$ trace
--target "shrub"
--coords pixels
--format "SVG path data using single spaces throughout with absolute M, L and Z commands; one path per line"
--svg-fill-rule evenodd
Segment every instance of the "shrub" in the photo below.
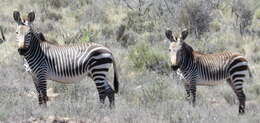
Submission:
M 98 34 L 91 31 L 87 30 L 89 29 L 84 29 L 82 30 L 81 30 L 75 34 L 71 36 L 72 35 L 66 34 L 62 34 L 63 36 L 63 40 L 65 44 L 67 44 L 80 43 L 78 42 L 83 43 L 94 42 L 95 40 L 95 38 L 96 36 Z
M 116 32 L 116 37 L 117 35 L 116 40 L 119 41 L 123 38 L 123 37 L 125 33 L 126 27 L 125 25 L 120 25 L 120 26 Z
M 71 44 L 79 42 L 81 38 L 79 37 L 81 36 L 80 33 L 76 33 L 78 34 L 71 36 L 67 34 L 62 34 L 63 38 L 64 44 Z
M 91 34 L 89 31 L 84 31 L 80 40 L 80 42 L 90 42 L 90 38 Z
M 221 27 L 221 23 L 216 20 L 212 21 L 210 24 L 210 28 L 211 30 L 216 32 L 219 31 L 220 31 Z
M 209 31 L 210 22 L 212 21 L 212 12 L 213 8 L 211 4 L 211 3 L 206 0 L 194 1 L 196 0 L 189 0 L 184 2 L 184 5 L 181 5 L 179 12 L 176 12 L 180 14 L 176 17 L 178 25 L 183 26 L 188 29 L 195 34 L 197 38 L 200 38 L 204 33 Z
M 102 37 L 109 40 L 110 39 L 115 37 L 113 37 L 114 35 L 114 28 L 116 28 L 110 25 L 105 25 L 105 23 L 102 27 L 101 32 Z
M 133 63 L 134 67 L 138 69 L 138 70 L 142 70 L 146 69 L 160 73 L 164 74 L 165 73 L 169 73 L 170 68 L 166 59 L 168 58 L 162 54 L 164 53 L 159 52 L 161 51 L 157 49 L 152 47 L 149 43 L 144 42 L 140 42 L 135 45 L 130 52 L 129 57 L 130 59 Z
M 241 35 L 242 35 L 247 31 L 249 26 L 252 25 L 253 16 L 254 14 L 254 10 L 250 7 L 249 3 L 241 1 L 242 0 L 234 0 L 232 6 L 232 14 L 233 12 L 236 16 L 236 22 L 239 26 L 239 30 Z
M 124 19 L 127 23 L 127 28 L 128 30 L 132 29 L 135 32 L 141 34 L 139 33 L 148 32 L 152 32 L 154 28 L 155 25 L 153 21 L 149 21 L 148 17 L 146 16 L 149 16 L 145 14 L 141 14 L 137 11 L 131 11 L 127 13 L 127 17 Z
M 123 47 L 127 47 L 132 44 L 134 44 L 135 39 L 134 39 L 133 35 L 134 35 L 132 31 L 132 33 L 128 31 L 126 31 L 126 26 L 124 25 L 120 25 L 117 31 L 116 32 L 116 38 L 117 42 L 119 42 Z

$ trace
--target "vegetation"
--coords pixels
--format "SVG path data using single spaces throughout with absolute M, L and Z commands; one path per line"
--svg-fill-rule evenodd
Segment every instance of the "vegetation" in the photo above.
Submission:
M 260 123 L 260 71 L 260 24 L 260 0 L 249 0 L 245 1 L 239 0 L 38 0 L 2 0 L 0 6 L 0 25 L 7 40 L 0 44 L 0 122 L 119 122 L 184 122 L 213 122 L 243 123 L 245 122 Z M 15 39 L 16 24 L 13 20 L 12 13 L 15 9 L 25 14 L 32 10 L 36 12 L 36 19 L 34 24 L 35 30 L 42 32 L 47 40 L 55 41 L 60 44 L 68 44 L 94 42 L 102 44 L 108 47 L 113 51 L 119 71 L 119 78 L 120 86 L 119 93 L 116 97 L 116 108 L 111 110 L 107 108 L 100 108 L 98 101 L 98 96 L 94 82 L 88 78 L 75 84 L 66 85 L 50 81 L 47 87 L 54 89 L 48 94 L 52 97 L 47 108 L 38 107 L 35 87 L 29 74 L 24 70 L 22 57 L 18 55 Z M 197 106 L 193 108 L 185 99 L 185 91 L 181 82 L 175 72 L 171 71 L 168 55 L 168 47 L 169 43 L 166 39 L 164 33 L 167 28 L 172 29 L 177 36 L 182 29 L 187 28 L 190 32 L 187 41 L 196 50 L 206 53 L 220 52 L 226 50 L 242 53 L 248 58 L 253 75 L 244 85 L 247 101 L 246 115 L 238 116 L 236 96 L 226 83 L 213 87 L 198 87 Z
M 171 72 L 168 70 L 170 69 L 168 64 L 167 57 L 168 56 L 162 55 L 164 53 L 159 50 L 155 48 L 152 48 L 152 47 L 149 43 L 145 42 L 139 42 L 132 48 L 129 54 L 129 58 L 133 63 L 135 68 L 139 69 L 140 70 L 148 70 L 155 71 L 161 73 L 167 73 Z

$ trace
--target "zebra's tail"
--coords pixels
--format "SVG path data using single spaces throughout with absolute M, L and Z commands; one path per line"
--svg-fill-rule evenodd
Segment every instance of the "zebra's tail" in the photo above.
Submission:
M 113 62 L 114 76 L 114 92 L 117 93 L 119 89 L 118 75 L 118 74 L 115 61 L 113 57 Z

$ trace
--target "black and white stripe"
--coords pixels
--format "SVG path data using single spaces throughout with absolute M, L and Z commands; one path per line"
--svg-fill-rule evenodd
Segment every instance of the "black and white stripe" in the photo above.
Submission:
M 35 84 L 37 90 L 39 94 L 39 104 L 45 104 L 48 99 L 46 90 L 47 86 L 46 80 L 52 80 L 57 81 L 63 83 L 72 83 L 81 80 L 87 76 L 93 79 L 96 85 L 101 103 L 104 103 L 106 97 L 109 97 L 110 107 L 114 106 L 114 93 L 118 93 L 118 87 L 119 85 L 117 76 L 117 71 L 115 61 L 111 51 L 107 48 L 99 44 L 93 43 L 64 46 L 54 45 L 46 41 L 42 33 L 38 33 L 33 31 L 30 25 L 19 22 L 17 26 L 25 26 L 30 28 L 28 32 L 24 36 L 24 46 L 18 49 L 20 55 L 23 55 L 27 63 Z M 113 63 L 114 71 L 114 89 L 109 85 L 108 74 L 110 67 Z M 14 12 L 14 16 L 18 13 Z M 17 29 L 22 29 L 21 27 Z
M 196 98 L 196 85 L 214 85 L 218 83 L 222 80 L 226 80 L 233 90 L 237 96 L 239 101 L 239 113 L 244 113 L 246 96 L 244 94 L 242 85 L 245 79 L 248 74 L 248 72 L 251 77 L 250 69 L 249 71 L 248 63 L 247 59 L 242 56 L 242 55 L 230 52 L 217 53 L 213 54 L 205 54 L 194 51 L 192 47 L 186 43 L 184 41 L 188 33 L 187 31 L 183 31 L 179 37 L 174 37 L 171 31 L 167 29 L 166 34 L 167 38 L 171 41 L 170 47 L 171 53 L 170 51 L 170 55 L 172 62 L 172 66 L 173 70 L 178 70 L 178 73 L 182 76 L 185 81 L 185 87 L 188 97 L 192 94 L 192 103 L 195 104 Z

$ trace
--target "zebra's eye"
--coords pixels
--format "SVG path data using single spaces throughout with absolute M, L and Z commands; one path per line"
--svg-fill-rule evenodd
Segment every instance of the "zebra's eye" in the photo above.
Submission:
M 171 49 L 167 49 L 169 50 L 170 53 L 171 51 Z

